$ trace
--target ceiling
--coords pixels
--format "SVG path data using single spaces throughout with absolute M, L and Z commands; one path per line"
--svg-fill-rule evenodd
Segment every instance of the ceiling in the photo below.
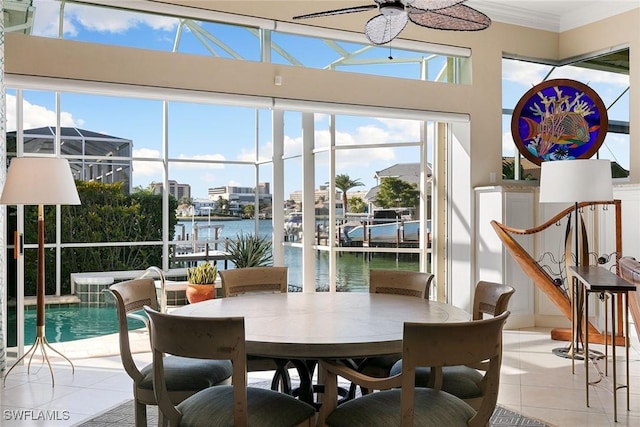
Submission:
M 560 32 L 572 29 L 584 25 L 640 7 L 640 0 L 601 0 L 597 1 L 577 0 L 468 0 L 465 4 L 475 8 L 491 17 L 493 21 L 508 23 L 539 29 Z
M 565 31 L 640 7 L 640 0 L 471 0 L 467 0 L 465 4 L 486 14 L 494 21 L 557 32 Z M 247 16 L 271 19 L 282 22 L 292 22 L 292 17 L 316 12 L 373 4 L 375 0 L 291 0 L 283 1 L 263 0 L 245 1 L 203 0 L 149 0 L 156 3 L 185 5 L 197 9 L 208 9 L 229 12 Z M 371 12 L 344 14 L 295 22 L 301 24 L 321 27 L 346 29 L 351 26 L 360 28 L 377 12 Z M 82 0 L 97 3 L 127 3 L 123 0 Z

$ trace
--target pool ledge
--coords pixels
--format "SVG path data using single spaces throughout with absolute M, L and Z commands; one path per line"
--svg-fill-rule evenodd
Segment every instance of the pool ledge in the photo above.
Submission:
M 46 295 L 45 298 L 45 305 L 47 306 L 65 304 L 78 304 L 82 301 L 75 295 L 64 295 L 60 296 L 50 295 Z M 36 296 L 25 296 L 24 299 L 24 306 L 36 306 Z

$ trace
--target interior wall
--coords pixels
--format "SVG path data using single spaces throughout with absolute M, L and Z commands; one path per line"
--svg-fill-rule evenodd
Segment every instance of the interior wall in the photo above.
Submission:
M 400 79 L 254 62 L 109 46 L 62 40 L 33 37 L 17 34 L 6 34 L 5 64 L 9 82 L 12 76 L 34 76 L 83 81 L 90 84 L 111 83 L 131 85 L 133 95 L 136 87 L 190 90 L 206 94 L 236 94 L 258 97 L 262 100 L 273 97 L 295 100 L 337 103 L 347 106 L 367 106 L 465 114 L 469 116 L 468 144 L 459 145 L 459 155 L 469 159 L 463 179 L 456 178 L 456 193 L 464 196 L 465 203 L 458 204 L 456 214 L 465 219 L 453 233 L 468 234 L 467 249 L 455 262 L 473 263 L 471 235 L 463 227 L 473 223 L 473 187 L 491 185 L 492 172 L 496 175 L 496 184 L 500 184 L 502 141 L 501 112 L 501 59 L 504 52 L 516 57 L 555 60 L 626 44 L 631 47 L 632 70 L 638 69 L 639 61 L 635 48 L 640 42 L 637 23 L 640 11 L 633 11 L 585 27 L 559 34 L 498 23 L 494 23 L 488 30 L 475 33 L 463 33 L 426 30 L 410 25 L 403 34 L 403 38 L 468 47 L 472 52 L 472 84 L 458 85 Z M 220 10 L 250 10 L 250 15 L 269 17 L 270 9 L 278 6 L 278 2 L 197 2 L 198 7 L 214 6 Z M 640 157 L 633 126 L 631 134 L 633 180 L 638 180 Z M 334 24 L 344 20 L 345 28 L 361 32 L 362 22 L 351 17 L 335 17 Z M 639 95 L 632 88 L 630 106 L 631 117 L 637 116 L 640 111 Z M 631 73 L 631 87 L 640 87 L 640 73 Z M 273 85 L 275 74 L 282 76 L 282 86 Z M 474 281 L 473 275 L 467 275 L 463 288 Z M 467 136 L 454 132 L 457 140 L 466 140 Z M 454 243 L 447 242 L 450 251 Z M 444 230 L 439 237 L 444 241 Z
M 601 52 L 629 46 L 630 74 L 629 106 L 630 128 L 629 134 L 630 146 L 630 172 L 629 183 L 640 183 L 640 131 L 637 126 L 633 126 L 633 120 L 640 116 L 640 24 L 640 9 L 636 9 L 623 14 L 597 22 L 587 27 L 581 27 L 561 34 L 560 41 L 560 55 L 564 58 L 569 58 L 587 54 L 593 52 Z

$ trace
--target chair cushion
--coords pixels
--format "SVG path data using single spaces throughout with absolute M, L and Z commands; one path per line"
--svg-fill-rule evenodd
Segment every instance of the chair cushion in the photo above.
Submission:
M 266 389 L 247 387 L 247 406 L 248 426 L 265 427 L 281 427 L 296 426 L 315 415 L 315 408 L 286 394 Z M 192 426 L 227 427 L 233 425 L 233 386 L 222 385 L 208 388 L 201 391 L 181 402 L 177 407 L 183 415 L 179 426 Z
M 400 418 L 401 414 L 400 403 L 401 389 L 394 389 L 369 394 L 346 402 L 336 408 L 327 418 L 327 425 L 334 427 L 384 427 L 401 425 Z M 446 427 L 468 426 L 468 420 L 475 415 L 474 409 L 462 400 L 445 392 L 425 388 L 415 389 L 414 420 L 414 425 L 422 427 Z
M 188 391 L 192 390 L 197 391 L 218 384 L 231 377 L 232 373 L 232 365 L 230 361 L 222 360 L 211 360 L 187 358 L 175 356 L 168 356 L 163 359 L 165 378 L 168 391 Z M 138 385 L 140 388 L 153 390 L 153 367 L 150 363 L 141 370 L 144 377 Z
M 465 366 L 449 366 L 443 368 L 443 381 L 442 390 L 447 392 L 462 399 L 469 399 L 482 397 L 483 393 L 481 385 L 483 376 L 480 372 L 475 369 Z M 429 367 L 420 367 L 416 369 L 416 387 L 427 387 L 430 379 L 431 371 Z M 391 369 L 391 375 L 396 375 L 402 371 L 402 361 L 398 361 Z
M 381 356 L 370 357 L 365 360 L 359 370 L 361 372 L 373 376 L 388 376 L 390 368 L 402 357 L 401 353 L 397 354 Z

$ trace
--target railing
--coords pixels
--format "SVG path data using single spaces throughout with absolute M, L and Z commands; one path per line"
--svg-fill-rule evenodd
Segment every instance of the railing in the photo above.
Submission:
M 141 278 L 147 277 L 155 273 L 159 277 L 160 283 L 160 311 L 164 313 L 166 310 L 167 305 L 166 296 L 166 283 L 165 276 L 163 272 L 160 268 L 153 266 L 148 267 L 140 277 Z

